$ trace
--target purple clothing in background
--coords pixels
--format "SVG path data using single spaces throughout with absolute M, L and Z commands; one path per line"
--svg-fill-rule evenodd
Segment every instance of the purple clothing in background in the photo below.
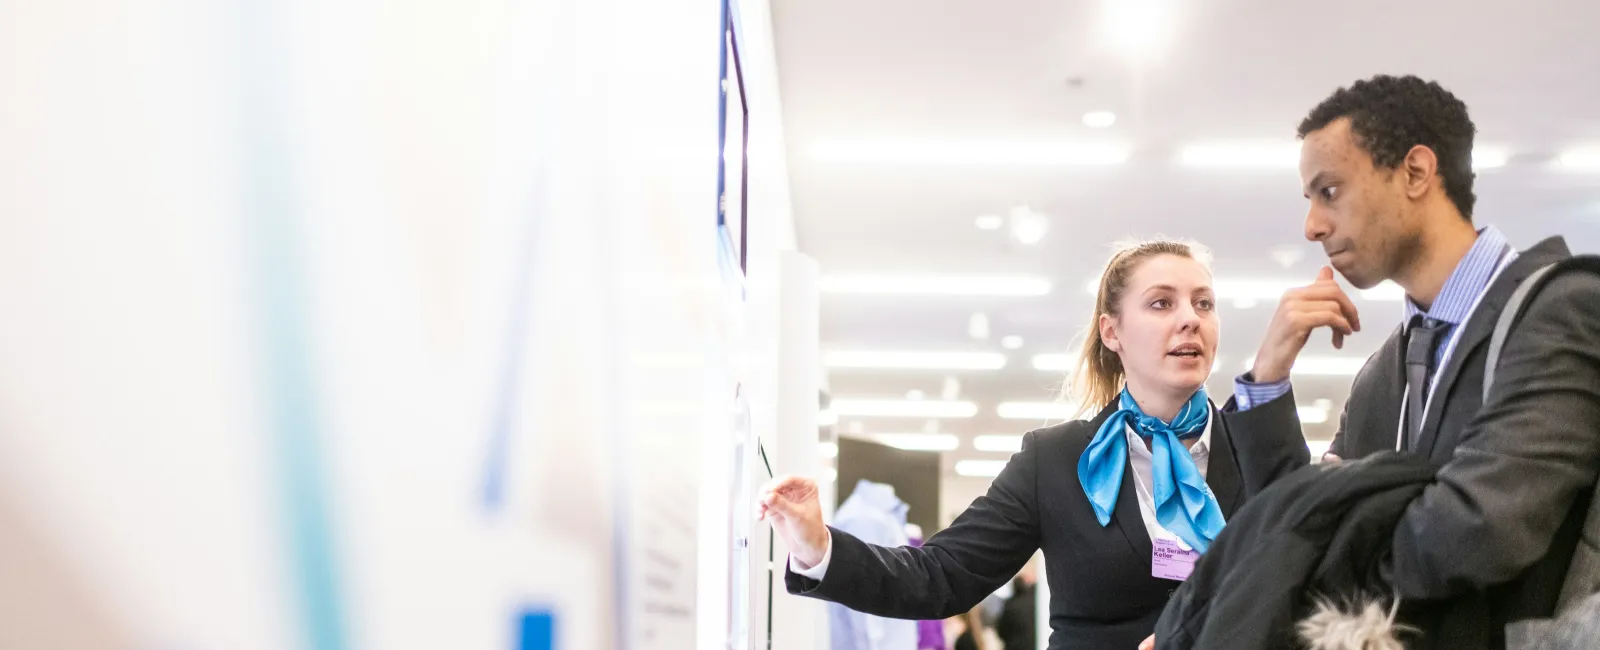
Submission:
M 943 621 L 929 620 L 918 621 L 918 650 L 943 650 L 948 647 L 945 642 L 945 635 Z M 910 547 L 920 547 L 924 544 L 922 538 L 910 537 L 909 542 Z

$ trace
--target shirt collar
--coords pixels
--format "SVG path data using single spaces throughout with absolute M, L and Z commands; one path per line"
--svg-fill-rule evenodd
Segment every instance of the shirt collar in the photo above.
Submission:
M 1421 314 L 1432 320 L 1458 325 L 1466 318 L 1472 306 L 1487 289 L 1492 278 L 1509 246 L 1506 237 L 1491 225 L 1478 231 L 1478 238 L 1447 279 L 1431 308 L 1425 312 L 1408 297 L 1405 302 L 1404 324 L 1407 328 L 1414 316 Z

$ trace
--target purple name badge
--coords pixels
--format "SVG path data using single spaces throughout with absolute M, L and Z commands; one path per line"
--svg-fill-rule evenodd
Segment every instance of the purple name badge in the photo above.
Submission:
M 1181 581 L 1186 580 L 1192 572 L 1195 564 L 1200 556 L 1199 552 L 1192 550 L 1185 550 L 1177 541 L 1158 537 L 1153 540 L 1152 575 L 1158 578 Z

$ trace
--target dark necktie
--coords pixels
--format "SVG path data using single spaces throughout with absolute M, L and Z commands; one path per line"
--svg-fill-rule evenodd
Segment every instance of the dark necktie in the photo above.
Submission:
M 1428 384 L 1432 374 L 1436 347 L 1442 335 L 1450 324 L 1442 322 L 1433 322 L 1419 314 L 1413 318 L 1408 329 L 1405 363 L 1407 400 L 1406 425 L 1406 449 L 1416 449 L 1427 402 Z

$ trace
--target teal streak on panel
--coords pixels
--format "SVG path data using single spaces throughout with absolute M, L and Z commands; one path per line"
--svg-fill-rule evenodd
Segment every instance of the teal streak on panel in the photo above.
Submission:
M 305 215 L 291 175 L 292 144 L 299 140 L 289 128 L 284 114 L 293 86 L 284 63 L 292 59 L 285 50 L 300 43 L 288 37 L 279 2 L 244 0 L 235 5 L 234 25 L 223 33 L 233 33 L 237 68 L 230 88 L 237 107 L 243 250 L 253 293 L 257 358 L 264 391 L 260 398 L 267 414 L 271 473 L 278 492 L 292 592 L 291 610 L 302 626 L 302 646 L 314 650 L 343 650 L 348 648 L 328 497 L 329 483 L 321 443 L 325 435 L 320 418 L 311 327 L 313 320 L 305 266 L 308 253 L 302 246 L 298 226 Z

